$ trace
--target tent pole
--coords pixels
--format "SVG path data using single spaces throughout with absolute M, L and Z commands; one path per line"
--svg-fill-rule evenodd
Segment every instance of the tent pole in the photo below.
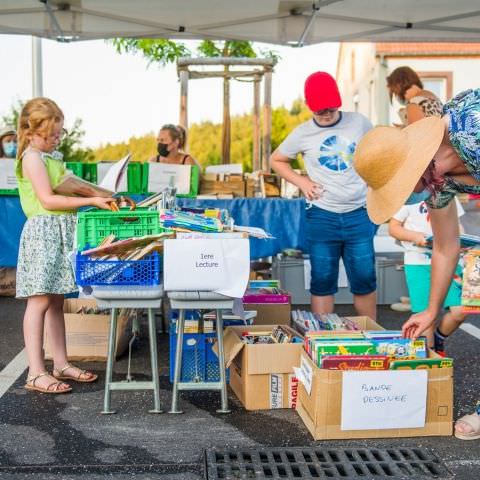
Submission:
M 42 42 L 41 38 L 32 36 L 32 91 L 33 97 L 38 97 L 43 96 L 43 74 L 42 51 Z

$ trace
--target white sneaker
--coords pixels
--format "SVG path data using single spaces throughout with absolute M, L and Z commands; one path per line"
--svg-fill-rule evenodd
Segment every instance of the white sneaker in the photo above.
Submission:
M 398 302 L 400 303 L 395 303 L 391 304 L 390 308 L 395 311 L 402 312 L 410 312 L 411 310 L 411 304 L 409 303 Z

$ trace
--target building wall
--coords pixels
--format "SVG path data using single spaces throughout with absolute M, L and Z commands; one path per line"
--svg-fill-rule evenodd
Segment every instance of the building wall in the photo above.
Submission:
M 400 106 L 395 100 L 392 106 L 390 104 L 386 87 L 386 76 L 397 67 L 406 65 L 420 72 L 452 72 L 452 96 L 468 88 L 478 88 L 478 79 L 480 75 L 480 55 L 456 57 L 384 57 L 377 55 L 375 43 L 341 43 L 337 68 L 337 80 L 342 97 L 344 110 L 357 111 L 367 116 L 374 125 L 398 123 L 399 119 L 397 112 Z

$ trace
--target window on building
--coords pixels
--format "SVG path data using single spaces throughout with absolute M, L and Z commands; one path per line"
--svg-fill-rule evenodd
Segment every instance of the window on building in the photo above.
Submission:
M 424 85 L 424 89 L 433 92 L 444 103 L 449 100 L 452 96 L 452 88 L 453 76 L 452 72 L 418 72 L 419 75 Z

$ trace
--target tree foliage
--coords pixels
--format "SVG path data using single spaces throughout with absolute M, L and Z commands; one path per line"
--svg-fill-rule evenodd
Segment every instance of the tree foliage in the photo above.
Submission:
M 192 124 L 188 132 L 189 153 L 203 166 L 221 164 L 221 125 L 208 121 Z M 114 144 L 105 144 L 94 151 L 95 160 L 102 161 L 110 161 L 120 159 L 128 153 L 132 153 L 132 159 L 138 161 L 146 161 L 156 155 L 156 141 L 154 132 L 141 137 L 132 137 L 125 142 Z M 232 142 L 231 149 L 232 163 L 242 163 L 245 171 L 251 171 L 253 162 L 253 122 L 251 113 L 232 117 Z M 296 126 L 310 118 L 311 114 L 300 99 L 295 101 L 291 109 L 280 107 L 272 109 L 272 132 L 271 145 L 273 151 Z M 300 168 L 304 165 L 300 162 L 293 165 Z
M 82 162 L 93 161 L 94 159 L 93 150 L 82 148 L 81 145 L 85 132 L 82 128 L 82 119 L 76 118 L 71 129 L 69 130 L 57 149 L 59 151 L 63 154 L 63 158 L 65 162 Z M 9 112 L 2 117 L 2 121 L 5 126 L 10 126 L 17 129 L 18 119 L 25 102 L 19 100 L 17 103 L 12 105 Z

